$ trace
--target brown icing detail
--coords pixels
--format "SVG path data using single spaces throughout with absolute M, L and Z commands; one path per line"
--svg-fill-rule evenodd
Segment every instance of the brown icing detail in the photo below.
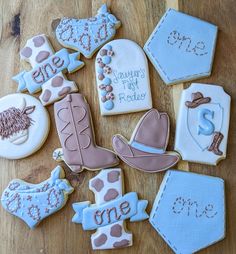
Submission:
M 81 45 L 83 48 L 84 49 L 88 51 L 90 51 L 91 47 L 91 37 L 88 33 L 84 33 L 79 37 L 79 41 Z
M 94 220 L 97 225 L 101 225 L 103 222 L 103 215 L 105 211 L 106 210 L 101 211 L 97 210 L 94 215 Z
M 118 215 L 118 213 L 116 207 L 114 207 L 106 209 L 107 219 L 108 223 L 111 223 L 111 212 L 114 212 L 115 216 L 115 219 L 118 220 L 120 219 L 121 215 Z
M 105 244 L 107 240 L 107 236 L 105 234 L 101 234 L 101 235 L 94 239 L 94 245 L 97 247 L 99 247 Z
M 123 240 L 115 242 L 113 245 L 114 248 L 117 248 L 129 246 L 130 242 L 128 241 L 130 240 L 124 239 Z
M 118 224 L 114 225 L 113 225 L 110 230 L 110 235 L 113 237 L 120 237 L 122 234 L 122 227 Z
M 29 58 L 32 54 L 32 49 L 30 47 L 26 47 L 21 50 L 21 55 L 27 58 Z
M 91 185 L 95 190 L 99 192 L 103 189 L 104 185 L 104 182 L 99 178 L 97 178 L 93 180 L 91 184 Z
M 202 104 L 205 104 L 210 102 L 211 100 L 211 98 L 209 97 L 204 97 L 202 93 L 200 92 L 195 92 L 197 93 L 192 93 L 192 101 L 186 101 L 185 104 L 188 108 L 195 108 Z
M 45 102 L 48 102 L 51 96 L 51 91 L 47 89 L 46 89 L 43 94 L 42 96 L 42 100 Z
M 109 85 L 108 86 L 107 85 L 105 89 L 108 93 L 109 92 L 113 91 L 113 87 Z
M 101 49 L 100 51 L 100 55 L 103 56 L 107 55 L 107 50 L 105 49 Z
M 43 69 L 45 74 L 47 78 L 50 78 L 50 76 L 56 74 L 57 70 L 55 68 L 54 70 L 50 63 L 47 63 L 43 65 L 42 68 Z M 49 72 L 53 73 L 49 75 L 48 72 L 51 73 Z
M 36 62 L 41 63 L 42 62 L 50 56 L 50 53 L 47 51 L 40 51 L 36 57 Z
M 107 174 L 107 181 L 111 183 L 113 183 L 119 180 L 120 172 L 115 170 L 110 172 Z
M 34 38 L 33 37 L 33 42 L 35 47 L 41 47 L 45 42 L 45 40 L 43 36 L 38 36 Z
M 55 31 L 61 20 L 62 19 L 56 18 L 58 19 L 53 20 L 51 24 L 51 27 L 53 31 Z
M 110 190 L 109 188 L 107 192 L 104 196 L 104 200 L 108 202 L 109 201 L 115 199 L 119 194 L 116 189 L 111 188 Z
M 104 79 L 104 75 L 103 74 L 99 74 L 98 77 L 99 80 L 103 80 Z
M 112 152 L 106 149 L 97 146 L 94 140 L 93 128 L 90 117 L 90 110 L 89 105 L 85 101 L 83 95 L 77 93 L 67 95 L 64 99 L 59 101 L 54 104 L 54 112 L 57 130 L 63 150 L 65 161 L 70 167 L 74 171 L 78 168 L 85 167 L 89 169 L 94 169 L 107 168 L 116 165 L 118 162 L 116 155 Z
M 120 212 L 121 210 L 122 215 L 125 215 L 129 213 L 131 209 L 130 206 L 129 202 L 127 201 L 123 202 L 122 202 L 119 207 L 120 207 Z
M 53 78 L 51 83 L 52 87 L 59 87 L 63 85 L 63 79 L 64 81 L 63 77 L 59 76 L 57 76 Z
M 64 87 L 60 92 L 59 90 L 58 95 L 61 96 L 65 96 L 67 94 L 71 91 L 71 87 Z
M 114 149 L 121 159 L 129 165 L 137 169 L 147 172 L 156 172 L 167 169 L 175 165 L 179 160 L 179 155 L 174 152 L 166 152 L 165 150 L 168 142 L 169 134 L 169 119 L 167 113 L 159 113 L 156 109 L 152 109 L 146 113 L 138 124 L 133 135 L 134 138 L 128 144 L 128 141 L 120 135 L 115 135 L 112 140 Z M 146 149 L 140 150 L 131 145 L 133 141 L 137 142 L 141 145 L 154 149 L 158 149 L 161 153 L 151 153 L 144 150 Z
M 26 130 L 32 125 L 32 120 L 28 115 L 34 112 L 35 108 L 35 106 L 29 106 L 22 109 L 22 110 L 18 108 L 12 107 L 2 112 L 0 112 L 0 135 L 4 140 L 4 138 L 8 138 L 12 135 L 21 131 Z
M 42 70 L 40 66 L 38 69 L 39 70 L 34 71 L 32 74 L 32 79 L 37 83 L 43 83 L 45 82 L 45 78 L 43 72 L 42 74 Z
M 213 135 L 213 139 L 211 144 L 209 148 L 208 147 L 208 151 L 211 151 L 215 154 L 219 156 L 220 156 L 224 153 L 221 151 L 220 151 L 219 147 L 224 137 L 225 136 L 221 133 L 219 132 L 214 132 Z
M 99 65 L 100 68 L 102 68 L 106 65 L 104 63 L 100 62 Z
M 57 56 L 55 56 L 52 58 L 52 62 L 55 67 L 59 68 L 63 66 L 64 64 L 64 60 Z

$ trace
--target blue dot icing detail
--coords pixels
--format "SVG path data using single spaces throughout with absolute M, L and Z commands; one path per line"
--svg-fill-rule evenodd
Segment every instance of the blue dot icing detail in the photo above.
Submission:
M 112 110 L 114 108 L 114 104 L 112 100 L 109 100 L 105 102 L 104 105 L 105 109 L 108 110 Z
M 112 50 L 112 46 L 111 45 L 107 45 L 105 48 L 108 50 Z
M 107 92 L 106 90 L 101 90 L 101 94 L 102 96 L 106 96 Z
M 105 86 L 106 84 L 106 86 L 111 84 L 111 79 L 106 77 L 106 79 L 105 77 L 102 82 Z
M 111 61 L 111 57 L 109 56 L 103 56 L 102 58 L 102 62 L 105 64 L 109 64 Z
M 97 72 L 100 74 L 103 74 L 103 69 L 102 68 L 98 68 Z

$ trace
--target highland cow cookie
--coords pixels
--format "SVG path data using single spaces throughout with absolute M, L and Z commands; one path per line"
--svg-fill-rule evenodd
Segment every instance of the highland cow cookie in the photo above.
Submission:
M 175 148 L 181 155 L 184 160 L 212 165 L 216 165 L 218 162 L 226 157 L 227 142 L 230 116 L 230 106 L 231 98 L 224 90 L 221 86 L 203 84 L 193 83 L 190 87 L 182 92 L 176 131 Z
M 98 53 L 95 61 L 97 85 L 99 97 L 100 109 L 102 115 L 110 115 L 134 112 L 145 110 L 152 108 L 152 101 L 150 89 L 148 65 L 146 57 L 141 47 L 134 42 L 126 39 L 121 39 L 117 40 L 114 40 L 105 45 Z
M 27 90 L 32 94 L 42 90 L 40 97 L 39 97 L 43 105 L 47 105 L 51 104 L 60 99 L 64 97 L 69 93 L 79 91 L 75 83 L 75 82 L 67 80 L 63 73 L 67 69 L 70 73 L 75 71 L 83 67 L 84 63 L 78 60 L 79 53 L 69 54 L 66 49 L 62 49 L 55 53 L 46 35 L 42 34 L 34 37 L 28 40 L 26 44 L 20 53 L 21 60 L 28 62 L 32 66 L 32 70 L 28 72 L 24 71 L 13 77 L 13 78 L 19 85 L 17 90 L 21 92 Z
M 173 151 L 165 151 L 168 144 L 169 136 L 169 118 L 166 112 L 159 112 L 155 109 L 151 109 L 141 118 L 135 129 L 129 142 L 120 134 L 114 135 L 112 141 L 114 150 L 119 157 L 126 163 L 130 166 L 139 170 L 150 173 L 162 171 L 167 169 L 173 166 L 178 162 L 180 158 L 179 154 Z
M 92 249 L 111 249 L 132 246 L 132 234 L 126 231 L 125 223 L 125 219 L 130 219 L 130 221 L 139 221 L 147 219 L 149 217 L 145 211 L 148 201 L 138 199 L 137 193 L 131 192 L 123 195 L 122 176 L 121 168 L 110 169 L 102 170 L 99 174 L 90 180 L 89 185 L 90 190 L 94 192 L 96 204 L 92 204 L 88 201 L 73 204 L 73 208 L 76 213 L 72 219 L 73 223 L 81 223 L 84 230 L 97 230 L 91 237 Z
M 66 18 L 68 17 L 63 18 L 60 20 L 54 20 L 52 24 L 53 29 L 55 29 L 56 37 L 59 43 L 65 47 L 73 49 L 80 52 L 87 58 L 91 58 L 98 48 L 99 48 L 114 37 L 117 29 L 122 25 L 118 19 L 108 11 L 106 4 L 104 4 L 98 11 L 97 15 L 93 17 L 86 19 Z
M 68 181 L 64 179 L 64 170 L 58 165 L 52 172 L 50 178 L 43 182 L 38 184 L 31 184 L 19 179 L 15 179 L 10 182 L 8 186 L 4 191 L 1 198 L 2 206 L 10 213 L 18 217 L 24 221 L 30 228 L 34 228 L 40 221 L 54 213 L 60 209 L 66 204 L 68 196 L 73 190 Z
M 90 108 L 83 95 L 78 93 L 67 95 L 64 99 L 54 104 L 54 114 L 57 130 L 62 147 L 55 150 L 52 157 L 57 161 L 65 161 L 72 171 L 79 172 L 85 168 L 91 170 L 98 170 L 98 169 L 111 167 L 119 163 L 117 156 L 112 151 L 103 148 L 96 145 L 91 117 Z
M 26 157 L 34 153 L 42 146 L 46 139 L 49 131 L 50 124 L 50 120 L 47 111 L 37 99 L 29 95 L 23 94 L 10 94 L 0 99 L 0 156 L 5 158 L 12 159 L 18 159 Z

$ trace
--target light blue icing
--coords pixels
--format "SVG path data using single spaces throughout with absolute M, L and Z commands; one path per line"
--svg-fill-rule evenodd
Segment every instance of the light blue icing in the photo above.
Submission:
M 104 104 L 105 109 L 110 110 L 112 110 L 114 106 L 114 102 L 111 100 L 107 100 Z
M 161 154 L 165 153 L 165 150 L 152 147 L 148 146 L 145 145 L 135 141 L 134 140 L 131 144 L 131 146 L 139 150 L 149 153 Z
M 12 180 L 4 191 L 1 198 L 1 202 L 3 207 L 10 213 L 18 217 L 24 221 L 30 228 L 34 228 L 40 221 L 62 208 L 65 204 L 67 200 L 67 196 L 74 190 L 66 179 L 61 179 L 60 176 L 63 170 L 59 165 L 51 172 L 51 177 L 47 180 L 41 183 L 37 184 L 31 184 L 19 179 Z
M 166 84 L 178 83 L 182 81 L 190 80 L 210 75 L 215 48 L 217 33 L 217 28 L 216 26 L 199 19 L 177 11 L 173 9 L 169 9 L 163 16 L 146 43 L 144 49 L 152 63 Z
M 109 56 L 103 56 L 102 58 L 102 62 L 105 64 L 110 64 L 111 60 L 111 57 Z
M 103 74 L 103 68 L 98 67 L 97 70 L 97 71 L 99 74 Z
M 112 50 L 112 46 L 108 44 L 108 46 L 107 44 L 104 48 L 108 50 Z
M 102 84 L 106 85 L 110 85 L 111 83 L 111 79 L 107 77 L 106 77 L 102 80 Z
M 214 111 L 208 110 L 210 109 L 203 108 L 199 110 L 198 115 L 198 120 L 200 124 L 198 126 L 198 135 L 202 134 L 207 136 L 212 135 L 215 129 L 215 127 L 213 123 L 208 119 L 207 118 L 208 115 L 212 120 L 214 116 Z
M 106 96 L 107 92 L 106 90 L 101 90 L 101 96 Z
M 161 185 L 153 205 L 149 220 L 152 225 L 155 229 L 163 238 L 166 242 L 173 250 L 176 254 L 187 254 L 194 253 L 224 238 L 225 234 L 225 212 L 224 189 L 224 181 L 220 178 L 180 171 L 169 170 L 166 174 Z
M 149 216 L 145 211 L 148 201 L 146 200 L 139 200 L 136 192 L 130 192 L 121 197 L 98 206 L 96 205 L 90 205 L 90 202 L 86 202 L 76 203 L 73 204 L 73 208 L 76 213 L 72 219 L 73 223 L 81 223 L 84 230 L 91 230 L 106 226 L 107 225 L 130 218 L 130 221 L 138 221 L 147 219 Z M 113 211 L 116 210 L 116 213 Z
M 98 14 L 94 17 L 86 19 L 67 18 L 63 18 L 59 24 L 56 29 L 56 37 L 59 43 L 66 47 L 70 48 L 75 49 L 83 54 L 87 58 L 92 57 L 93 53 L 104 44 L 108 41 L 113 38 L 116 32 L 120 25 L 120 21 L 116 19 L 114 15 L 110 14 L 107 8 L 106 3 L 98 10 Z
M 78 52 L 71 54 L 66 49 L 62 49 L 53 55 L 48 58 L 28 72 L 24 71 L 18 74 L 12 78 L 14 81 L 18 82 L 18 91 L 23 91 L 27 89 L 29 93 L 33 93 L 38 92 L 41 88 L 43 84 L 52 78 L 60 72 L 66 69 L 70 72 L 72 72 L 82 67 L 84 63 L 76 59 L 80 56 Z

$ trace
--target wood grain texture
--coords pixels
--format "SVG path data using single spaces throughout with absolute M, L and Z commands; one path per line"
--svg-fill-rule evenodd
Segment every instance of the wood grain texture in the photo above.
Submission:
M 232 97 L 231 116 L 235 116 L 235 104 L 236 90 L 234 89 L 236 77 L 236 43 L 236 13 L 235 0 L 120 0 L 106 1 L 111 10 L 122 22 L 122 27 L 118 30 L 116 38 L 127 38 L 135 41 L 142 47 L 167 7 L 174 7 L 180 10 L 213 23 L 219 26 L 219 33 L 212 76 L 198 81 L 220 84 Z M 42 33 L 48 34 L 55 49 L 58 50 L 62 47 L 57 43 L 51 30 L 51 23 L 53 19 L 65 16 L 84 18 L 93 16 L 104 1 L 96 0 L 0 0 L 0 68 L 1 87 L 0 96 L 16 92 L 16 85 L 10 78 L 24 66 L 19 61 L 19 51 L 28 39 L 37 34 Z M 93 193 L 88 190 L 88 181 L 97 173 L 85 171 L 78 176 L 71 174 L 67 169 L 67 176 L 75 187 L 75 191 L 69 198 L 67 205 L 57 213 L 44 220 L 35 230 L 31 230 L 20 220 L 8 213 L 0 206 L 0 226 L 1 230 L 0 241 L 0 254 L 55 254 L 74 254 L 95 253 L 91 250 L 90 237 L 91 231 L 83 231 L 81 226 L 71 223 L 71 219 L 74 213 L 71 207 L 72 202 L 87 200 L 94 200 Z M 232 117 L 230 125 L 230 131 L 228 147 L 228 157 L 216 167 L 204 166 L 198 164 L 182 163 L 179 167 L 190 171 L 222 177 L 226 180 L 227 208 L 227 235 L 226 239 L 200 252 L 207 254 L 231 254 L 236 253 L 236 243 L 234 239 L 236 234 L 236 177 L 234 170 L 236 163 L 236 157 L 232 155 L 236 150 L 236 120 Z M 90 105 L 95 128 L 97 144 L 111 149 L 111 138 L 113 134 L 119 133 L 129 138 L 140 117 L 143 113 L 128 114 L 119 116 L 101 117 L 99 111 L 98 98 L 95 84 L 94 65 L 94 57 L 90 59 L 81 58 L 87 64 L 82 70 L 66 76 L 78 84 L 80 92 L 85 95 Z M 1 174 L 0 183 L 0 193 L 4 189 L 10 180 L 14 178 L 20 178 L 35 183 L 40 182 L 49 177 L 51 171 L 57 164 L 51 157 L 53 150 L 60 146 L 55 127 L 53 115 L 53 107 L 49 105 L 48 110 L 50 114 L 52 124 L 48 139 L 40 151 L 26 159 L 13 161 L 0 159 Z M 184 87 L 188 87 L 190 83 L 166 87 L 151 64 L 149 64 L 151 87 L 154 107 L 162 111 L 168 112 L 171 118 L 171 132 L 169 149 L 173 148 L 176 115 L 178 111 L 179 94 Z M 172 252 L 167 245 L 147 221 L 136 223 L 127 223 L 127 227 L 134 235 L 134 247 L 113 251 L 96 251 L 96 253 L 126 253 L 134 254 L 155 253 L 168 254 Z M 131 168 L 121 162 L 120 167 L 124 169 L 125 181 L 125 192 L 137 191 L 140 198 L 149 200 L 148 211 L 149 212 L 163 177 L 164 173 L 152 174 L 145 174 Z

